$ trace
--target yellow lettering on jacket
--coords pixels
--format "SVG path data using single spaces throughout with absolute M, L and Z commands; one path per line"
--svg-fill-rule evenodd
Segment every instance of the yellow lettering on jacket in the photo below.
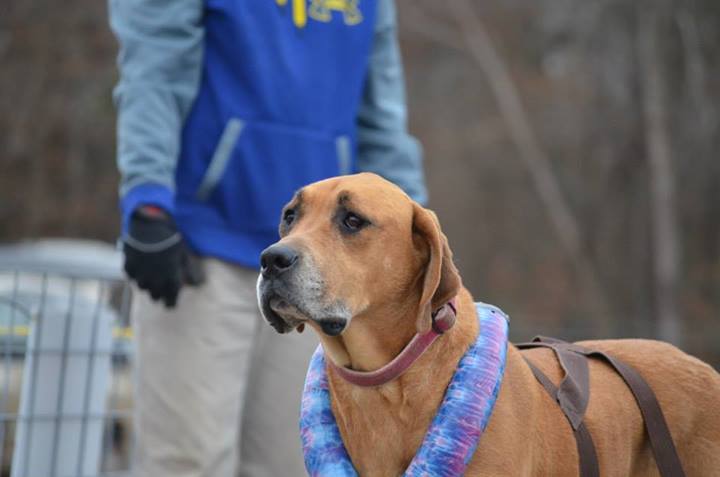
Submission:
M 332 20 L 333 12 L 341 12 L 346 25 L 352 26 L 361 23 L 363 19 L 362 14 L 358 6 L 360 0 L 310 0 L 309 12 L 307 5 L 308 0 L 292 0 L 292 15 L 295 26 L 302 29 L 307 23 L 308 16 L 316 21 L 325 22 L 329 22 Z M 286 6 L 289 0 L 275 0 L 279 6 Z
M 359 0 L 312 0 L 309 12 L 310 17 L 318 21 L 329 22 L 332 18 L 332 11 L 342 12 L 344 21 L 348 25 L 356 25 L 363 21 L 362 14 L 358 7 Z

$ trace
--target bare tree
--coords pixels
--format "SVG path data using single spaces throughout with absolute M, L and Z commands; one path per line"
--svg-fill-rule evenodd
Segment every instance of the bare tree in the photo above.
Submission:
M 579 226 L 561 189 L 560 183 L 553 170 L 551 162 L 535 132 L 521 99 L 519 91 L 485 26 L 468 0 L 452 0 L 448 4 L 461 34 L 460 42 L 453 32 L 438 26 L 436 22 L 422 21 L 418 14 L 415 18 L 415 30 L 431 39 L 453 48 L 464 49 L 481 69 L 488 81 L 504 122 L 522 161 L 531 177 L 537 193 L 561 243 L 572 262 L 599 315 L 605 318 L 610 316 L 610 305 L 606 297 L 595 267 L 583 250 L 583 242 Z M 597 324 L 605 324 L 606 320 L 599 320 Z
M 637 51 L 640 67 L 640 78 L 645 128 L 645 143 L 650 176 L 651 208 L 653 248 L 654 293 L 658 320 L 658 335 L 661 339 L 679 344 L 681 333 L 677 294 L 680 265 L 679 239 L 676 206 L 676 183 L 672 165 L 672 150 L 667 112 L 668 100 L 665 66 L 660 50 L 667 29 L 670 7 L 667 2 L 656 2 L 652 8 L 642 8 L 638 13 Z

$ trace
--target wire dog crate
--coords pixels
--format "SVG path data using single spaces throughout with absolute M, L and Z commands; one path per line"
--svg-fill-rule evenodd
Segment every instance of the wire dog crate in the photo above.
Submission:
M 0 250 L 0 361 L 0 477 L 73 477 L 128 476 L 132 444 L 132 381 L 131 377 L 132 335 L 128 320 L 132 290 L 122 276 L 117 259 L 105 264 L 101 253 L 100 266 L 88 266 L 87 259 L 92 253 L 82 255 L 87 263 L 72 264 L 72 253 L 53 263 L 34 259 L 31 249 L 25 248 L 25 254 Z

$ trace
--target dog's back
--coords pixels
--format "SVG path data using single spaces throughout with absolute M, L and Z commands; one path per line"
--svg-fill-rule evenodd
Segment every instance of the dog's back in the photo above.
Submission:
M 720 469 L 720 375 L 708 365 L 671 345 L 657 341 L 633 340 L 603 340 L 579 342 L 582 346 L 604 352 L 625 362 L 637 370 L 649 384 L 655 393 L 665 416 L 687 476 L 711 476 Z M 632 394 L 620 376 L 602 360 L 590 359 L 590 398 L 585 421 L 597 448 L 602 475 L 659 475 L 643 425 L 642 417 Z M 557 384 L 563 373 L 552 351 L 545 349 L 531 349 L 522 352 Z

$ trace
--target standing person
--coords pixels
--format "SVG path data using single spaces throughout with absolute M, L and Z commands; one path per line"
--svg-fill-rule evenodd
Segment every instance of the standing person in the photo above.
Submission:
M 135 425 L 137 432 L 134 469 L 136 477 L 193 476 L 290 476 L 304 475 L 297 424 L 302 383 L 309 357 L 316 344 L 310 334 L 296 335 L 291 341 L 279 340 L 268 326 L 260 326 L 255 294 L 260 252 L 274 241 L 281 208 L 297 188 L 319 179 L 355 171 L 373 171 L 393 181 L 422 203 L 426 199 L 418 144 L 407 133 L 402 70 L 396 35 L 395 8 L 390 0 L 110 0 L 110 21 L 121 47 L 119 56 L 120 80 L 114 94 L 118 111 L 118 163 L 122 178 L 120 188 L 126 272 L 145 293 L 137 293 L 132 313 L 137 334 Z

